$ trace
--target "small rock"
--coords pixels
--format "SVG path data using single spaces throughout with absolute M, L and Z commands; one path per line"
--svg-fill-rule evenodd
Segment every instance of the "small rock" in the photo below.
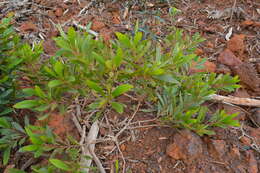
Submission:
M 236 97 L 245 98 L 250 98 L 250 96 L 246 90 L 244 89 L 238 89 L 238 91 L 237 89 L 233 95 Z
M 112 17 L 113 15 L 112 19 L 112 23 L 115 24 L 121 24 L 121 21 L 119 12 L 112 12 Z
M 213 63 L 209 61 L 207 61 L 203 64 L 203 68 L 200 69 L 195 67 L 197 63 L 194 62 L 190 70 L 191 75 L 192 74 L 194 73 L 205 72 L 210 72 L 214 73 L 216 70 L 216 65 Z
M 250 20 L 246 20 L 244 21 L 240 24 L 244 27 L 252 26 L 256 27 L 260 27 L 260 22 L 258 22 Z
M 226 65 L 230 67 L 237 66 L 242 64 L 242 61 L 236 57 L 233 53 L 233 52 L 228 49 L 226 49 L 222 52 L 221 52 L 218 58 L 218 61 L 222 64 Z
M 111 29 L 107 28 L 104 28 L 100 30 L 100 34 L 106 43 L 110 43 L 109 42 L 111 39 L 113 32 Z
M 260 126 L 260 109 L 258 108 L 254 109 L 254 110 L 251 115 L 252 120 L 253 118 L 254 123 L 255 123 Z
M 108 130 L 103 127 L 100 127 L 99 131 L 100 135 L 105 136 L 107 134 Z
M 227 48 L 232 51 L 232 52 L 238 56 L 238 58 L 243 59 L 244 51 L 245 51 L 245 47 L 244 43 L 245 35 L 241 34 L 239 35 L 235 34 L 227 43 Z
M 195 50 L 195 54 L 199 56 L 203 55 L 203 53 L 204 53 L 202 49 L 198 48 Z
M 246 84 L 246 86 L 254 91 L 259 91 L 260 82 L 260 78 L 259 80 L 258 75 L 253 65 L 249 63 L 244 63 L 242 64 L 241 64 L 232 68 L 232 72 L 233 71 L 235 75 L 238 75 L 241 82 L 245 84 Z
M 125 151 L 126 150 L 126 146 L 127 145 L 123 144 L 120 146 L 121 151 Z
M 24 24 L 23 22 L 19 28 L 20 31 L 22 32 L 33 31 L 37 31 L 37 28 L 35 24 L 31 22 L 24 22 Z
M 56 46 L 55 42 L 51 39 L 47 39 L 47 40 L 43 42 L 43 46 L 44 50 L 45 53 L 52 56 L 55 55 L 55 54 L 58 49 Z
M 249 153 L 249 171 L 248 169 L 249 173 L 258 173 L 258 168 L 257 161 L 253 153 L 254 152 L 250 150 Z
M 242 136 L 240 139 L 241 142 L 245 145 L 250 146 L 251 145 L 251 141 L 250 138 L 246 137 L 247 136 Z
M 80 138 L 79 137 L 77 131 L 75 131 L 75 127 L 72 122 L 71 118 L 72 117 L 67 114 L 63 115 L 64 114 L 59 114 L 53 113 L 49 115 L 48 118 L 47 118 L 43 120 L 37 120 L 35 124 L 38 125 L 46 125 L 46 124 L 52 129 L 53 133 L 63 139 L 65 139 L 68 134 L 72 136 L 76 139 Z
M 207 33 L 214 34 L 216 32 L 216 28 L 213 26 L 206 26 L 208 27 L 204 27 L 204 31 L 209 32 Z
M 98 20 L 94 20 L 92 24 L 91 29 L 93 29 L 93 30 L 98 32 L 99 31 L 105 27 L 105 24 L 102 22 Z
M 238 147 L 234 146 L 233 148 L 232 146 L 231 152 L 231 156 L 232 154 L 235 158 L 236 157 L 240 158 L 240 152 Z
M 58 8 L 55 10 L 55 14 L 57 17 L 61 17 L 63 14 L 63 9 L 62 8 Z
M 221 158 L 226 154 L 227 150 L 226 142 L 223 140 L 212 140 L 212 145 L 213 143 L 214 148 L 217 152 L 220 158 Z
M 202 154 L 203 150 L 202 146 L 202 142 L 201 138 L 192 132 L 188 130 L 182 130 L 181 132 L 176 134 L 173 139 L 174 141 L 173 143 L 167 146 L 166 153 L 171 157 L 176 160 L 182 159 L 185 160 L 189 160 L 189 161 L 200 158 Z
M 52 19 L 56 19 L 56 16 L 54 11 L 53 10 L 49 10 L 48 13 L 48 17 L 50 17 Z
M 260 128 L 251 128 L 250 133 L 250 137 L 251 135 L 254 139 L 256 143 L 256 145 L 260 146 Z
M 209 41 L 207 43 L 207 47 L 212 48 L 214 48 L 215 47 L 213 43 Z
M 223 64 L 219 64 L 217 70 L 216 68 L 216 73 L 229 74 L 231 74 L 232 73 L 231 69 L 227 66 Z
M 251 20 L 246 20 L 241 23 L 241 25 L 245 27 L 253 25 L 255 23 Z
M 259 74 L 260 72 L 260 63 L 257 63 L 256 65 L 256 69 Z
M 200 21 L 197 21 L 198 26 L 201 26 L 199 27 L 204 26 L 207 24 L 203 21 L 199 20 Z

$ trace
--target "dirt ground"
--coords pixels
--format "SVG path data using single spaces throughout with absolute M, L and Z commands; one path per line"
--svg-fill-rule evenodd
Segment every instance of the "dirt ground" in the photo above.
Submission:
M 208 59 L 205 65 L 205 70 L 218 73 L 229 73 L 240 77 L 242 88 L 231 94 L 238 97 L 259 98 L 260 90 L 260 0 L 254 0 L 162 0 L 140 0 L 130 1 L 116 0 L 112 1 L 98 0 L 94 1 L 83 0 L 0 0 L 0 19 L 10 13 L 14 13 L 15 19 L 14 25 L 24 39 L 33 42 L 43 41 L 44 49 L 43 59 L 53 55 L 57 49 L 52 38 L 59 34 L 55 25 L 60 24 L 65 30 L 70 26 L 80 29 L 92 21 L 91 29 L 108 41 L 114 38 L 114 32 L 132 32 L 137 18 L 140 23 L 140 29 L 146 34 L 153 35 L 156 40 L 169 32 L 165 28 L 173 26 L 183 29 L 189 35 L 199 32 L 206 40 L 200 45 L 196 52 L 200 56 Z M 131 116 L 135 117 L 124 132 L 119 134 L 117 141 L 105 141 L 96 145 L 96 152 L 107 172 L 115 173 L 115 162 L 119 160 L 120 172 L 145 173 L 252 173 L 258 173 L 260 168 L 260 109 L 252 107 L 241 106 L 219 103 L 210 103 L 211 108 L 223 108 L 230 113 L 239 112 L 240 128 L 216 129 L 217 135 L 200 137 L 189 131 L 170 128 L 160 125 L 159 120 L 153 112 L 147 112 L 141 111 L 150 106 L 143 103 L 139 108 L 131 105 L 137 105 L 136 100 L 122 97 L 122 101 L 130 107 L 123 116 L 111 111 L 107 113 L 101 122 L 100 139 L 116 134 L 123 128 L 125 123 Z M 174 18 L 169 15 L 169 6 L 173 6 L 181 11 Z M 54 117 L 52 121 L 61 121 Z M 63 123 L 52 123 L 56 126 Z M 135 110 L 139 110 L 134 116 Z

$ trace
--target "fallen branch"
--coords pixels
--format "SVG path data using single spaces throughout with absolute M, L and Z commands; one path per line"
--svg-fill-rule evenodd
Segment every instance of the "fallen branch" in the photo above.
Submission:
M 81 164 L 83 168 L 82 167 L 82 172 L 89 172 L 89 167 L 91 166 L 92 160 L 93 159 L 86 159 L 85 156 L 92 156 L 101 173 L 105 173 L 105 169 L 103 167 L 101 163 L 97 157 L 94 152 L 95 146 L 95 141 L 98 135 L 99 130 L 98 121 L 97 119 L 92 125 L 89 131 L 88 135 L 85 140 L 85 144 L 83 145 L 82 146 L 82 151 Z
M 223 96 L 215 94 L 211 95 L 210 94 L 210 99 L 213 100 L 223 102 L 229 103 L 237 105 L 248 106 L 256 107 L 260 107 L 260 100 L 248 98 L 243 98 L 231 96 Z
M 106 173 L 105 169 L 103 168 L 102 164 L 99 159 L 96 155 L 94 151 L 94 149 L 95 148 L 91 147 L 91 145 L 89 145 L 89 149 L 90 153 L 93 158 L 93 159 L 95 162 L 100 172 L 101 173 Z

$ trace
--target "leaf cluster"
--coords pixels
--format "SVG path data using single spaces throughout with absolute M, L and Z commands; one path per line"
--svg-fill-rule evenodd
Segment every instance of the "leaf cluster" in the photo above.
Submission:
M 31 47 L 29 44 L 22 43 L 10 24 L 10 19 L 4 19 L 0 28 L 0 41 L 4 46 L 0 48 L 0 91 L 0 108 L 4 111 L 0 114 L 6 114 L 14 109 L 9 106 L 16 103 L 13 107 L 17 109 L 29 109 L 39 114 L 38 119 L 42 120 L 48 117 L 49 113 L 56 112 L 65 112 L 75 99 L 80 97 L 88 98 L 91 102 L 86 109 L 94 110 L 99 115 L 106 110 L 111 108 L 119 113 L 123 113 L 126 106 L 119 101 L 118 97 L 130 92 L 135 95 L 145 98 L 151 103 L 162 118 L 162 122 L 180 128 L 187 128 L 201 135 L 208 135 L 215 134 L 211 127 L 218 127 L 239 126 L 238 122 L 234 120 L 235 114 L 229 115 L 220 110 L 212 113 L 203 104 L 208 100 L 210 95 L 220 91 L 231 92 L 238 88 L 238 78 L 227 75 L 218 75 L 214 73 L 203 73 L 189 74 L 191 66 L 195 62 L 198 69 L 205 61 L 197 56 L 194 52 L 198 44 L 203 41 L 198 34 L 188 38 L 180 29 L 175 29 L 166 37 L 158 42 L 154 42 L 151 38 L 144 39 L 143 33 L 138 31 L 137 24 L 133 36 L 116 32 L 116 39 L 107 44 L 101 39 L 96 38 L 87 32 L 77 32 L 71 26 L 66 33 L 60 28 L 60 36 L 54 39 L 59 49 L 54 56 L 44 62 L 39 59 L 42 52 L 42 45 L 38 44 Z M 35 158 L 43 157 L 49 160 L 45 165 L 32 165 L 32 170 L 37 173 L 66 172 L 80 172 L 79 156 L 80 146 L 76 140 L 69 136 L 63 141 L 53 134 L 51 129 L 47 126 L 30 125 L 27 120 L 22 127 L 8 116 L 0 118 L 0 131 L 1 135 L 0 146 L 3 153 L 3 163 L 7 164 L 12 149 L 20 148 L 18 152 L 31 152 Z M 20 90 L 17 82 L 20 75 L 27 77 L 31 82 L 31 86 Z

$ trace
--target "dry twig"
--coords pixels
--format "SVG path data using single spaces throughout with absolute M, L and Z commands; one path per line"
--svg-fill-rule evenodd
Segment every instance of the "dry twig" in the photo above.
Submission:
M 103 173 L 105 173 L 105 170 L 102 165 L 100 161 L 96 155 L 95 155 L 94 151 L 95 147 L 95 143 L 94 142 L 96 139 L 98 135 L 99 130 L 98 121 L 97 119 L 92 125 L 90 129 L 87 137 L 85 140 L 86 143 L 82 146 L 82 150 L 81 165 L 85 168 L 82 168 L 82 171 L 85 172 L 89 172 L 89 167 L 91 166 L 92 160 L 90 159 L 86 159 L 85 156 L 90 156 L 90 154 L 93 158 L 93 159 L 98 167 L 100 172 Z M 83 133 L 82 132 L 82 137 L 84 137 Z
M 91 7 L 90 6 L 96 1 L 93 0 L 90 2 L 79 12 L 78 17 L 82 15 L 86 10 L 89 10 L 87 9 Z
M 222 102 L 231 103 L 237 105 L 249 106 L 256 107 L 260 107 L 260 100 L 248 98 L 243 98 L 231 96 L 223 96 L 215 94 L 211 95 L 210 94 L 210 99 L 213 100 Z

